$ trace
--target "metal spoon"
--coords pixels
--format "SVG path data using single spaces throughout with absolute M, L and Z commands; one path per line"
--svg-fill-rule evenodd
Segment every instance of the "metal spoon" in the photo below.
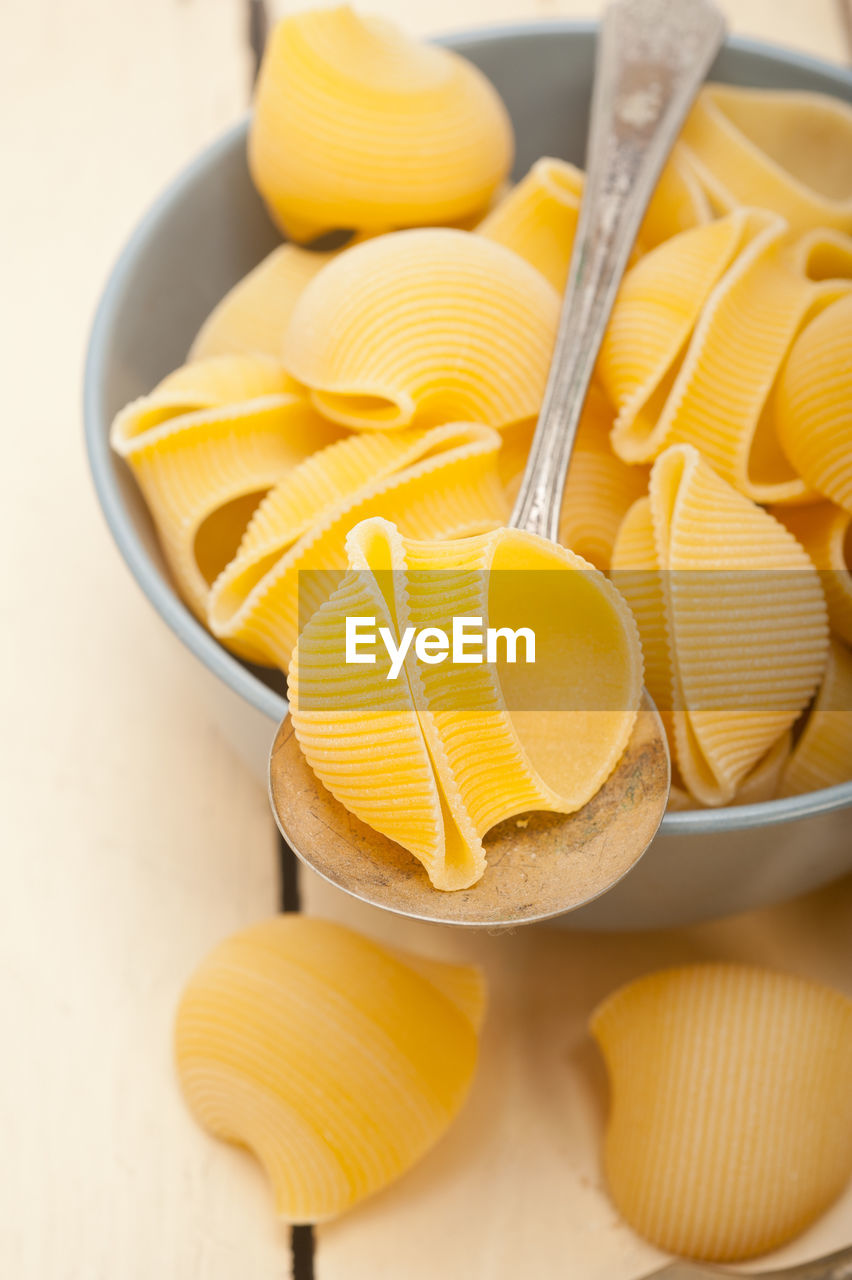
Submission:
M 587 174 L 569 277 L 549 379 L 511 526 L 557 540 L 563 492 L 576 430 L 608 318 L 648 201 L 690 106 L 724 36 L 724 20 L 710 0 L 614 0 L 605 13 L 598 47 L 587 154 Z M 541 813 L 506 820 L 486 836 L 488 871 L 473 888 L 450 893 L 434 890 L 417 859 L 349 813 L 316 779 L 301 753 L 288 718 L 278 728 L 270 759 L 270 799 L 281 832 L 300 858 L 326 879 L 358 898 L 404 915 L 440 922 L 487 926 L 511 925 L 550 918 L 580 906 L 608 890 L 638 861 L 659 828 L 668 798 L 670 767 L 665 732 L 647 693 L 633 735 L 617 768 L 597 795 L 578 812 L 568 815 Z

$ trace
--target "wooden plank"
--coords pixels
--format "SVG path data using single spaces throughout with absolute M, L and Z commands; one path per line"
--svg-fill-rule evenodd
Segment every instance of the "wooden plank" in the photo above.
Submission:
M 8 557 L 3 623 L 6 662 L 0 763 L 4 784 L 3 898 L 0 907 L 0 1005 L 7 1030 L 0 1109 L 5 1145 L 0 1202 L 0 1258 L 15 1279 L 272 1280 L 288 1270 L 288 1235 L 272 1218 L 265 1183 L 250 1158 L 218 1146 L 197 1130 L 180 1104 L 170 1061 L 171 1019 L 183 980 L 207 949 L 228 932 L 275 910 L 279 894 L 274 842 L 264 791 L 239 761 L 218 727 L 213 682 L 156 619 L 108 542 L 86 475 L 76 408 L 87 327 L 107 269 L 130 228 L 165 180 L 242 111 L 251 70 L 243 4 L 115 0 L 33 0 L 4 11 L 0 59 L 0 129 L 10 182 L 4 196 L 3 338 L 13 378 L 7 379 L 2 534 Z M 464 1117 L 433 1154 L 394 1189 L 317 1235 L 319 1280 L 564 1274 L 617 1280 L 646 1270 L 656 1255 L 620 1227 L 600 1187 L 597 1155 L 603 1100 L 601 1072 L 582 1029 L 594 998 L 631 974 L 685 955 L 748 955 L 836 981 L 852 916 L 849 884 L 805 904 L 683 934 L 609 940 L 534 930 L 508 938 L 477 938 L 393 921 L 308 882 L 307 906 L 413 948 L 483 960 L 494 995 L 479 1080 Z M 548 0 L 377 0 L 373 5 L 423 33 L 535 16 L 584 16 L 599 6 Z M 831 56 L 839 29 L 831 0 L 727 0 L 736 28 Z M 845 1242 L 852 1233 L 850 1197 L 787 1254 L 791 1259 Z
M 730 29 L 736 35 L 772 42 L 835 61 L 848 61 L 851 52 L 846 46 L 838 0 L 718 0 L 727 17 Z M 583 19 L 599 17 L 605 0 L 466 0 L 463 5 L 454 0 L 370 0 L 362 6 L 365 10 L 383 14 L 419 34 L 464 30 L 477 26 L 552 18 Z M 324 7 L 326 0 L 271 0 L 267 7 L 273 19 L 308 7 Z
M 317 1229 L 317 1280 L 468 1280 L 472 1275 L 494 1280 L 567 1275 L 582 1280 L 637 1280 L 666 1259 L 623 1225 L 607 1196 L 599 1164 L 607 1095 L 603 1066 L 585 1028 L 597 1001 L 624 982 L 656 968 L 699 960 L 746 961 L 794 971 L 852 992 L 848 937 L 852 936 L 852 879 L 796 903 L 727 921 L 675 931 L 613 936 L 577 933 L 553 928 L 528 928 L 512 935 L 488 936 L 400 920 L 360 904 L 350 903 L 313 875 L 303 878 L 307 909 L 340 920 L 391 943 L 442 958 L 482 963 L 490 985 L 490 1002 L 478 1076 L 463 1114 L 439 1145 L 402 1180 L 339 1221 Z M 852 1187 L 810 1232 L 760 1265 L 791 1264 L 845 1246 L 852 1235 Z
M 274 840 L 264 790 L 238 760 L 213 718 L 209 678 L 157 619 L 113 549 L 95 501 L 84 458 L 79 410 L 82 357 L 96 298 L 122 240 L 165 181 L 244 109 L 250 68 L 240 6 L 123 0 L 44 1 L 3 7 L 0 123 L 7 176 L 4 198 L 3 334 L 8 373 L 4 402 L 3 545 L 6 550 L 2 628 L 4 639 L 2 898 L 0 902 L 0 1002 L 4 1026 L 0 1126 L 4 1141 L 0 1201 L 0 1252 L 3 1273 L 17 1279 L 225 1280 L 281 1277 L 287 1268 L 288 1236 L 272 1219 L 264 1182 L 248 1157 L 222 1152 L 189 1120 L 175 1086 L 170 1049 L 172 1016 L 183 981 L 208 948 L 229 931 L 276 910 L 278 887 Z

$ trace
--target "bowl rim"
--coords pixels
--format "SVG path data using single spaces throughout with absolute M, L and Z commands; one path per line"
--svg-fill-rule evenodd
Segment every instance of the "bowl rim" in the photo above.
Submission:
M 88 336 L 83 383 L 84 433 L 90 472 L 105 520 L 121 555 L 140 588 L 176 637 L 220 680 L 275 724 L 288 713 L 288 700 L 262 682 L 197 620 L 153 560 L 128 516 L 113 474 L 114 459 L 109 442 L 109 427 L 104 398 L 107 339 L 113 327 L 126 280 L 141 248 L 151 238 L 164 214 L 180 200 L 199 174 L 211 167 L 248 132 L 249 112 L 203 149 L 173 177 L 139 219 L 116 257 L 100 296 Z M 809 793 L 745 805 L 671 812 L 664 816 L 660 830 L 665 836 L 696 835 L 771 826 L 852 806 L 852 781 Z M 433 37 L 432 42 L 461 51 L 478 44 L 546 35 L 595 35 L 598 22 L 550 19 L 541 21 L 487 25 Z M 852 86 L 852 72 L 808 55 L 763 41 L 728 36 L 725 47 L 817 73 L 849 91 Z

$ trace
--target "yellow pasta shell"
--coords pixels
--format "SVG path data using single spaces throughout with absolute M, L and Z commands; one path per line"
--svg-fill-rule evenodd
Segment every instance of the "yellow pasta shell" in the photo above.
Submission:
M 345 538 L 351 527 L 362 519 L 382 515 L 395 521 L 405 533 L 415 537 L 456 537 L 494 527 L 506 518 L 507 509 L 495 462 L 501 439 L 482 425 L 458 423 L 423 431 L 376 433 L 348 438 L 311 458 L 284 478 L 257 507 L 234 559 L 215 582 L 209 597 L 208 624 L 215 635 L 242 657 L 287 669 L 300 626 L 300 617 L 321 604 L 339 582 L 340 572 L 346 567 Z
M 832 640 L 826 672 L 821 686 L 782 778 L 781 795 L 793 795 L 820 789 L 852 780 L 852 653 L 840 641 Z
M 558 159 L 543 157 L 536 162 L 525 177 L 505 196 L 477 228 L 479 233 L 512 249 L 538 269 L 560 293 L 565 289 L 583 186 L 583 173 L 574 166 Z
M 783 773 L 791 754 L 793 737 L 791 730 L 787 730 L 744 778 L 731 802 L 734 806 L 764 802 L 778 797 Z M 680 785 L 672 784 L 668 807 L 672 812 L 704 807 Z
M 348 249 L 322 271 L 303 292 L 292 315 L 284 342 L 284 364 L 292 376 L 309 388 L 314 404 L 326 417 L 356 429 L 388 429 L 409 426 L 428 426 L 456 420 L 478 421 L 499 428 L 537 414 L 543 394 L 559 312 L 559 296 L 538 271 L 512 251 L 477 234 L 444 228 L 397 232 Z
M 678 142 L 673 150 L 651 199 L 639 233 L 638 241 L 640 252 L 647 252 L 671 237 L 691 228 L 711 221 L 712 211 L 701 184 L 689 160 L 687 150 Z
M 852 515 L 828 501 L 804 507 L 778 509 L 774 513 L 787 527 L 803 546 L 820 575 L 826 599 L 830 628 L 846 643 L 852 645 Z
M 513 141 L 510 119 L 494 87 L 470 62 L 453 52 L 413 41 L 390 22 L 342 6 L 297 14 L 280 22 L 270 34 L 258 81 L 249 138 L 249 160 L 252 177 L 276 222 L 290 239 L 307 240 L 331 228 L 379 229 L 449 223 L 485 210 L 512 165 Z
M 346 539 L 350 574 L 302 630 L 290 670 L 291 715 L 299 744 L 316 775 L 345 807 L 419 857 L 436 889 L 467 888 L 482 876 L 486 860 L 480 837 L 505 818 L 534 808 L 570 812 L 585 804 L 603 784 L 623 752 L 635 721 L 642 685 L 641 653 L 636 628 L 624 603 L 605 578 L 571 552 L 522 531 L 503 529 L 469 539 L 437 542 L 406 539 L 387 520 L 375 519 L 359 523 Z M 345 620 L 352 617 L 380 618 L 397 642 L 404 631 L 439 627 L 448 632 L 453 617 L 487 617 L 493 627 L 531 626 L 536 635 L 536 663 L 532 677 L 506 661 L 447 667 L 418 661 L 409 648 L 402 679 L 390 679 L 386 654 L 372 665 L 356 666 L 344 660 Z M 566 572 L 566 597 L 554 612 L 553 574 Z M 529 586 L 539 570 L 539 585 L 518 601 L 520 570 Z
M 316 252 L 285 243 L 275 249 L 233 287 L 217 305 L 204 322 L 191 347 L 188 359 L 192 361 L 227 354 L 261 354 L 280 360 L 283 337 L 298 298 L 307 284 L 336 254 Z
M 821 226 L 852 233 L 852 107 L 838 98 L 813 93 L 743 88 L 715 84 L 704 87 L 682 131 L 681 144 L 687 150 L 690 162 L 717 208 L 727 212 L 736 205 L 755 206 L 781 213 L 795 232 Z
M 285 390 L 291 383 L 279 364 L 259 357 L 220 357 L 186 366 L 168 377 L 149 395 L 130 404 L 116 418 L 111 431 L 111 445 L 128 462 L 143 493 L 156 526 L 163 552 L 183 598 L 200 618 L 205 618 L 209 587 L 235 553 L 253 511 L 267 490 L 310 454 L 340 437 L 341 430 L 321 418 L 306 400 Z
M 208 955 L 184 989 L 176 1021 L 176 1065 L 184 1097 L 197 1121 L 214 1136 L 249 1148 L 262 1164 L 271 1183 L 277 1216 L 288 1223 L 320 1222 L 340 1214 L 406 1172 L 444 1132 L 461 1107 L 473 1078 L 485 1001 L 484 979 L 476 968 L 442 963 L 386 948 L 336 923 L 290 914 L 255 925 L 225 940 Z
M 809 485 L 852 514 L 852 338 L 852 292 L 827 305 L 800 334 L 792 348 L 781 379 L 776 405 L 779 438 L 787 456 Z
M 671 443 L 688 442 L 697 446 L 716 471 L 744 494 L 761 503 L 800 501 L 807 496 L 807 475 L 798 473 L 780 446 L 776 432 L 774 387 L 801 326 L 807 323 L 814 308 L 824 304 L 826 289 L 833 295 L 842 287 L 818 283 L 809 274 L 813 254 L 791 251 L 783 222 L 766 213 L 738 211 L 719 221 L 676 236 L 639 261 L 625 278 L 598 364 L 603 384 L 619 410 L 612 436 L 614 450 L 627 462 L 650 461 Z
M 628 514 L 613 553 L 614 578 L 634 612 L 642 636 L 649 690 L 664 709 L 680 774 L 690 793 L 707 806 L 730 803 L 747 774 L 794 721 L 812 696 L 825 670 L 828 638 L 825 604 L 819 580 L 807 555 L 784 526 L 717 476 L 691 445 L 672 446 L 654 463 L 648 500 L 641 499 Z
M 540 270 L 560 294 L 565 291 L 584 182 L 584 174 L 571 163 L 544 156 L 535 163 L 524 178 L 500 200 L 477 228 L 479 233 L 512 249 Z M 653 195 L 639 234 L 640 250 L 646 252 L 662 241 L 681 231 L 711 220 L 709 203 L 681 148 L 676 147 Z
M 603 1152 L 608 1187 L 618 1210 L 635 1230 L 665 1251 L 708 1260 L 735 1261 L 771 1250 L 803 1231 L 831 1204 L 852 1172 L 852 1000 L 830 988 L 786 974 L 743 965 L 699 964 L 653 973 L 617 990 L 592 1014 L 591 1029 L 605 1059 L 613 1096 Z

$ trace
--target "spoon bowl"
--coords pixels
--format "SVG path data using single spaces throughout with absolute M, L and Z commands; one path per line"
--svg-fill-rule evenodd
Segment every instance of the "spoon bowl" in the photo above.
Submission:
M 421 863 L 410 853 L 354 816 L 315 778 L 299 747 L 291 720 L 287 717 L 278 728 L 270 756 L 270 800 L 279 830 L 298 856 L 323 878 L 358 899 L 396 913 L 431 922 L 486 927 L 507 927 L 549 919 L 575 909 L 604 893 L 634 866 L 656 833 L 663 816 L 669 792 L 670 767 L 665 734 L 657 710 L 646 692 L 629 743 L 615 770 L 590 802 L 573 814 L 537 812 L 506 819 L 484 837 L 488 866 L 482 879 L 470 888 L 449 893 L 434 890 Z

